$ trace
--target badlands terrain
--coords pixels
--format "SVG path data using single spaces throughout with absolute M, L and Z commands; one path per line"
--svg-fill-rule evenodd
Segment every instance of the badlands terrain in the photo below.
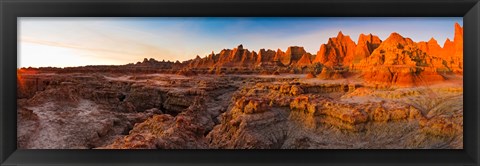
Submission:
M 356 42 L 341 32 L 321 46 L 316 54 L 309 53 L 299 46 L 288 47 L 286 51 L 265 49 L 251 51 L 240 45 L 232 49 L 224 49 L 219 52 L 181 62 L 160 61 L 150 58 L 137 63 L 115 66 L 104 66 L 20 68 L 17 72 L 17 145 L 19 149 L 463 149 L 463 29 L 456 23 L 454 40 L 447 39 L 441 47 L 434 38 L 426 42 L 416 42 L 397 33 L 393 33 L 383 41 L 373 34 L 361 34 Z

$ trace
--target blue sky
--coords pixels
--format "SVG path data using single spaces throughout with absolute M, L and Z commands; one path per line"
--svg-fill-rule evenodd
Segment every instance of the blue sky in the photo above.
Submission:
M 54 66 L 59 67 L 88 65 L 113 64 L 118 65 L 140 61 L 144 58 L 154 58 L 158 60 L 184 61 L 193 58 L 197 55 L 203 57 L 213 51 L 217 53 L 224 48 L 233 48 L 240 44 L 249 49 L 257 51 L 262 48 L 284 50 L 289 46 L 304 46 L 307 51 L 315 55 L 319 49 L 320 45 L 327 42 L 329 37 L 335 37 L 340 31 L 349 36 L 356 42 L 360 33 L 367 34 L 371 33 L 385 40 L 391 32 L 396 32 L 415 41 L 427 41 L 433 36 L 442 47 L 447 37 L 453 40 L 454 24 L 456 22 L 463 26 L 462 17 L 393 18 L 331 17 L 249 17 L 209 17 L 194 17 L 122 18 L 37 18 L 24 17 L 19 19 L 19 67 L 29 67 Z

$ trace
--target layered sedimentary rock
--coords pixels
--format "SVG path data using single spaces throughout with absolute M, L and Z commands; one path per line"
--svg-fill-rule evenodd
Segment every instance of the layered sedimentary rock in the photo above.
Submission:
M 455 25 L 455 33 L 454 40 L 455 52 L 451 63 L 452 69 L 454 72 L 461 73 L 463 72 L 463 29 L 457 22 Z
M 212 118 L 214 118 L 224 110 L 228 96 L 235 88 L 226 79 L 205 79 L 197 82 L 182 76 L 172 75 L 142 75 L 122 76 L 107 73 L 93 74 L 33 74 L 29 75 L 23 74 L 20 80 L 24 81 L 23 87 L 19 86 L 19 92 L 25 93 L 18 96 L 18 133 L 20 149 L 55 148 L 93 148 L 109 144 L 119 136 L 126 134 L 132 129 L 135 123 L 139 123 L 156 114 L 167 114 L 174 116 L 181 113 L 195 103 L 191 98 L 206 97 L 210 99 L 202 104 L 208 104 L 209 109 L 200 111 Z M 220 99 L 214 99 L 220 95 L 225 95 Z M 37 89 L 36 84 L 43 87 Z M 211 130 L 212 125 L 205 130 Z
M 292 47 L 288 47 L 287 51 L 285 53 L 284 58 L 282 58 L 282 63 L 287 66 L 293 64 L 295 64 L 302 56 L 306 54 L 306 52 L 303 47 L 295 46 L 290 46 Z
M 116 139 L 112 144 L 99 148 L 101 149 L 204 149 L 208 147 L 208 145 L 204 137 L 207 128 L 212 128 L 214 124 L 212 117 L 208 113 L 205 106 L 202 105 L 202 101 L 197 101 L 188 108 L 178 115 L 174 117 L 168 114 L 156 115 L 141 123 L 136 124 L 130 132 L 129 130 L 129 134 L 121 138 Z
M 416 43 L 409 38 L 405 38 L 397 33 L 393 33 L 376 49 L 375 49 L 369 57 L 361 61 L 356 67 L 363 71 L 365 81 L 369 83 L 390 86 L 390 85 L 397 86 L 411 86 L 419 84 L 423 84 L 426 82 L 431 82 L 444 80 L 444 78 L 437 73 L 434 66 L 427 61 L 433 57 L 428 55 L 419 48 Z
M 388 86 L 412 86 L 429 82 L 440 81 L 444 79 L 438 72 L 447 73 L 452 72 L 461 73 L 463 66 L 463 29 L 459 24 L 455 24 L 455 34 L 454 41 L 446 40 L 442 48 L 433 37 L 427 42 L 413 42 L 410 38 L 405 38 L 397 33 L 393 33 L 384 41 L 372 34 L 361 34 L 356 44 L 349 37 L 340 32 L 336 37 L 330 38 L 326 44 L 322 44 L 316 55 L 308 55 L 302 47 L 290 46 L 284 53 L 280 48 L 276 51 L 263 49 L 259 51 L 258 55 L 253 52 L 242 53 L 243 47 L 230 50 L 224 50 L 216 56 L 221 58 L 220 63 L 214 60 L 215 55 L 210 55 L 206 58 L 197 58 L 193 61 L 203 61 L 211 59 L 207 66 L 218 66 L 227 67 L 226 69 L 216 69 L 218 73 L 261 73 L 270 74 L 275 72 L 280 73 L 302 73 L 306 74 L 312 72 L 319 75 L 321 79 L 333 77 L 330 73 L 335 74 L 336 78 L 346 74 L 354 72 L 364 73 L 367 82 Z M 235 71 L 230 71 L 228 67 L 232 67 L 250 66 L 253 59 L 255 67 L 262 67 L 262 69 L 246 68 Z M 314 67 L 319 64 L 322 68 Z M 225 59 L 220 57 L 231 57 Z M 230 64 L 228 65 L 217 65 L 219 64 Z M 321 70 L 325 67 L 329 69 Z M 343 70 L 348 68 L 350 71 Z
M 282 144 L 282 138 L 284 134 L 283 130 L 284 126 L 283 120 L 287 119 L 286 115 L 281 112 L 271 110 L 271 106 L 268 105 L 268 100 L 261 98 L 241 98 L 236 101 L 234 106 L 228 114 L 223 114 L 221 123 L 226 125 L 218 125 L 206 137 L 209 142 L 211 147 L 216 148 L 226 148 L 233 149 L 231 148 L 252 149 L 279 148 Z
M 455 54 L 455 43 L 448 38 L 447 38 L 445 42 L 444 43 L 443 50 L 441 56 L 441 57 L 446 59 L 448 57 Z
M 249 51 L 248 49 L 244 49 L 242 44 L 236 48 L 232 49 L 224 49 L 217 54 L 212 53 L 206 57 L 202 58 L 198 56 L 194 59 L 185 62 L 190 70 L 197 70 L 203 68 L 208 68 L 218 70 L 214 72 L 218 74 L 224 72 L 229 73 L 228 70 L 232 68 L 242 68 L 242 70 L 252 70 L 251 67 L 268 69 L 269 70 L 274 70 L 268 72 L 273 73 L 276 67 L 280 67 L 294 65 L 301 59 L 304 54 L 307 54 L 303 47 L 294 46 L 288 47 L 286 52 L 284 52 L 280 49 L 276 50 L 278 51 L 261 49 L 258 53 L 254 51 Z M 300 64 L 305 66 L 311 64 L 304 58 Z M 190 72 L 184 71 L 181 73 L 188 73 Z M 309 60 L 312 57 L 308 57 Z
M 288 63 L 288 59 L 285 55 L 285 52 L 280 49 L 277 49 L 277 50 L 274 57 L 274 61 L 276 61 L 283 65 L 286 65 L 284 64 Z
M 220 52 L 218 56 L 218 62 L 214 63 L 214 67 L 228 67 L 241 66 L 245 67 L 247 66 L 251 66 L 256 62 L 257 56 L 256 52 L 251 52 L 247 49 L 244 49 L 242 45 L 237 46 L 239 47 L 232 49 L 234 50 L 225 49 Z M 210 67 L 212 66 L 200 65 L 203 67 Z
M 260 48 L 258 55 L 258 57 L 256 63 L 257 66 L 275 66 L 274 59 L 276 52 L 276 51 L 268 49 L 269 50 L 261 49 Z
M 331 67 L 345 64 L 349 64 L 353 59 L 355 51 L 356 44 L 351 39 L 349 36 L 344 36 L 342 32 L 339 32 L 337 36 L 338 37 L 331 38 L 329 39 L 327 44 L 322 44 L 319 51 L 317 53 L 315 58 L 312 63 L 314 63 L 318 62 L 323 64 L 326 66 Z M 344 63 L 345 57 L 347 61 L 345 61 Z
M 371 34 L 367 35 L 363 34 L 360 34 L 353 56 L 345 57 L 345 61 L 348 66 L 348 64 L 353 65 L 358 63 L 363 59 L 369 57 L 372 52 L 380 45 L 382 41 L 378 38 L 380 37 Z
M 444 118 L 443 121 L 426 115 L 424 108 L 413 106 L 400 101 L 407 101 L 419 94 L 402 91 L 389 91 L 373 90 L 369 93 L 357 93 L 367 88 L 352 84 L 330 84 L 316 85 L 291 82 L 287 84 L 258 83 L 254 86 L 247 87 L 235 95 L 232 108 L 221 116 L 221 122 L 206 137 L 212 148 L 238 148 L 243 149 L 258 148 L 262 149 L 277 148 L 340 148 L 370 147 L 383 148 L 392 145 L 384 140 L 400 139 L 394 143 L 396 147 L 412 147 L 449 146 L 458 147 L 458 144 L 449 145 L 450 141 L 439 140 L 439 142 L 432 138 L 450 139 L 454 136 L 455 142 L 461 139 L 459 129 L 462 125 Z M 379 92 L 391 95 L 394 100 L 370 101 L 357 102 L 362 99 L 355 99 L 367 95 L 381 95 L 374 92 Z M 375 142 L 359 145 L 357 141 L 371 137 Z M 450 108 L 454 102 L 444 104 L 443 108 Z M 443 125 L 438 127 L 438 123 Z M 422 93 L 425 91 L 416 91 Z
M 18 132 L 19 148 L 99 148 L 118 149 L 149 148 L 153 149 L 202 148 L 341 148 L 421 148 L 443 147 L 461 148 L 461 127 L 462 98 L 454 96 L 455 100 L 450 96 L 461 94 L 463 89 L 437 89 L 425 88 L 421 90 L 408 88 L 397 90 L 383 90 L 361 83 L 350 83 L 346 81 L 275 77 L 215 76 L 187 76 L 154 74 L 146 75 L 114 75 L 102 73 L 97 73 L 89 76 L 74 74 L 58 74 L 43 78 L 50 82 L 46 88 L 35 92 L 32 98 L 19 98 L 18 124 L 21 128 Z M 422 101 L 416 97 L 423 97 L 430 101 L 440 98 L 446 94 L 444 100 L 429 104 L 415 102 Z M 42 77 L 46 74 L 26 75 L 26 77 Z M 431 98 L 428 94 L 436 91 L 437 97 Z
M 312 55 L 308 53 L 306 53 L 296 62 L 295 66 L 299 67 L 303 67 L 310 66 L 312 64 L 311 59 L 310 59 Z
M 431 56 L 434 56 L 441 57 L 443 50 L 438 43 L 434 38 L 432 38 L 427 42 L 419 42 L 418 45 L 419 49 L 420 49 L 424 52 Z

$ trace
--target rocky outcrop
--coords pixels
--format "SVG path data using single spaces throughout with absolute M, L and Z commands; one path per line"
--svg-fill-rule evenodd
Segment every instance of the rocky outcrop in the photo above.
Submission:
M 355 48 L 354 54 L 351 55 L 353 56 L 347 56 L 344 61 L 346 62 L 346 65 L 350 64 L 350 66 L 354 65 L 360 62 L 361 60 L 366 58 L 370 56 L 373 51 L 374 50 L 380 45 L 382 41 L 378 38 L 380 37 L 371 34 L 367 35 L 361 33 L 358 39 L 357 45 Z
M 419 42 L 418 44 L 419 48 L 427 54 L 431 56 L 432 58 L 429 63 L 439 71 L 449 72 L 462 73 L 463 69 L 463 29 L 457 22 L 455 25 L 454 42 L 447 38 L 444 44 L 443 48 L 438 45 L 437 41 L 433 38 L 426 42 Z
M 446 40 L 443 49 L 433 37 L 427 42 L 414 43 L 410 38 L 405 38 L 397 33 L 393 33 L 388 38 L 386 43 L 376 36 L 371 34 L 360 34 L 357 43 L 353 42 L 350 37 L 345 35 L 340 31 L 336 37 L 330 38 L 327 43 L 321 45 L 320 49 L 315 56 L 307 56 L 303 47 L 291 46 L 284 53 L 280 48 L 276 51 L 261 49 L 258 55 L 253 51 L 248 51 L 244 53 L 244 49 L 239 47 L 229 50 L 230 49 L 222 50 L 218 55 L 210 55 L 205 58 L 197 58 L 193 60 L 190 66 L 205 67 L 251 67 L 251 62 L 254 61 L 255 67 L 262 67 L 263 69 L 256 71 L 249 69 L 253 73 L 272 73 L 275 71 L 285 71 L 291 73 L 307 73 L 312 71 L 310 70 L 298 69 L 292 70 L 292 68 L 299 68 L 310 67 L 314 64 L 320 64 L 333 70 L 340 68 L 347 68 L 354 72 L 365 72 L 374 66 L 396 66 L 401 65 L 425 67 L 429 67 L 434 68 L 425 70 L 434 71 L 449 72 L 453 71 L 457 73 L 461 72 L 463 67 L 463 29 L 456 23 L 454 41 Z M 208 61 L 207 65 L 195 65 L 195 61 Z M 408 69 L 418 73 L 425 69 Z M 379 73 L 388 72 L 382 69 L 384 71 L 373 71 Z M 405 86 L 413 85 L 413 83 L 406 83 Z M 389 68 L 389 70 L 396 72 L 394 68 Z M 378 76 L 387 78 L 392 76 Z M 401 71 L 406 71 L 406 69 L 398 69 Z M 436 75 L 434 73 L 425 75 Z M 225 73 L 229 73 L 227 68 Z M 377 48 L 383 45 L 381 49 Z
M 269 50 L 261 49 L 258 54 L 258 59 L 257 57 L 256 65 L 261 67 L 270 66 L 276 66 L 276 63 L 275 65 L 274 60 L 276 53 L 274 50 L 267 49 Z
M 343 96 L 360 97 L 355 92 L 366 88 L 359 88 L 354 84 L 323 84 L 317 85 L 291 82 L 287 84 L 258 83 L 253 86 L 246 87 L 238 92 L 232 102 L 231 109 L 222 115 L 220 122 L 206 137 L 212 148 L 229 149 L 250 149 L 305 148 L 359 146 L 354 143 L 350 145 L 346 145 L 348 141 L 342 139 L 347 136 L 354 140 L 358 139 L 373 138 L 386 144 L 392 144 L 383 141 L 394 138 L 402 140 L 394 143 L 398 147 L 408 147 L 417 142 L 416 147 L 427 147 L 438 144 L 431 140 L 431 136 L 423 135 L 438 131 L 440 134 L 433 136 L 447 139 L 451 136 L 458 136 L 461 125 L 454 126 L 455 131 L 443 127 L 438 129 L 432 124 L 437 122 L 426 117 L 422 110 L 409 104 L 391 100 L 352 102 L 340 99 L 330 94 L 346 94 Z M 398 98 L 408 98 L 419 94 L 402 93 Z M 362 144 L 361 147 L 379 147 L 375 143 Z M 386 91 L 385 93 L 391 94 L 396 92 Z M 447 118 L 446 123 L 451 123 Z M 362 99 L 352 99 L 357 101 Z
M 313 63 L 318 62 L 323 64 L 326 66 L 330 67 L 337 66 L 345 64 L 350 64 L 353 59 L 355 51 L 356 44 L 353 42 L 349 36 L 344 36 L 342 32 L 340 31 L 337 36 L 338 37 L 331 38 L 329 39 L 327 44 L 322 44 L 319 51 L 318 51 L 314 60 L 313 59 Z M 348 57 L 346 61 L 344 62 L 345 57 Z
M 249 51 L 248 49 L 244 49 L 242 44 L 232 49 L 224 49 L 217 54 L 212 53 L 206 57 L 202 58 L 198 56 L 194 59 L 186 62 L 189 68 L 227 68 L 242 67 L 265 66 L 275 66 L 274 60 L 276 52 L 272 50 L 261 49 L 258 54 L 254 51 Z
M 248 98 L 242 97 L 236 101 L 234 107 L 227 113 L 222 116 L 221 125 L 216 126 L 206 137 L 212 148 L 223 148 L 231 149 L 235 148 L 246 149 L 263 149 L 280 148 L 284 134 L 283 130 L 284 126 L 283 120 L 287 119 L 286 115 L 281 112 L 271 110 L 271 106 L 268 105 L 268 100 L 260 98 Z
M 364 124 L 370 121 L 377 122 L 384 122 L 398 120 L 418 119 L 422 118 L 420 111 L 412 107 L 391 103 L 386 104 L 378 103 L 352 104 L 329 100 L 328 99 L 301 97 L 296 97 L 289 106 L 292 111 L 302 111 L 310 113 L 310 116 L 320 116 L 314 119 L 315 122 L 308 124 L 312 127 L 318 125 L 318 123 L 323 123 L 343 129 L 355 131 L 361 131 L 365 129 Z
M 204 149 L 208 147 L 208 145 L 204 137 L 207 128 L 212 128 L 214 124 L 211 118 L 201 100 L 197 98 L 196 103 L 175 117 L 167 114 L 154 116 L 141 123 L 136 124 L 129 133 L 129 134 L 121 138 L 116 139 L 112 144 L 98 148 L 101 149 Z
M 227 73 L 229 68 L 236 68 L 243 67 L 247 70 L 251 70 L 252 67 L 262 68 L 270 70 L 269 72 L 274 72 L 276 67 L 295 65 L 301 59 L 304 54 L 307 54 L 303 47 L 294 46 L 288 47 L 286 53 L 279 49 L 277 51 L 261 49 L 258 53 L 254 51 L 249 51 L 248 49 L 244 49 L 242 44 L 236 48 L 232 49 L 224 49 L 218 54 L 213 53 L 204 58 L 201 58 L 198 56 L 194 59 L 186 62 L 189 68 L 214 68 L 217 70 L 223 70 Z M 300 64 L 303 65 L 309 65 L 308 60 L 304 58 Z M 309 60 L 312 57 L 308 57 Z M 222 72 L 216 72 L 217 74 Z
M 289 60 L 287 56 L 285 56 L 285 52 L 280 49 L 277 49 L 276 53 L 274 57 L 274 61 L 276 61 L 283 65 L 287 64 L 288 62 L 289 64 Z
M 306 52 L 303 47 L 295 46 L 292 46 L 288 47 L 286 52 L 281 51 L 283 50 L 278 49 L 275 55 L 274 60 L 274 61 L 278 61 L 282 63 L 284 66 L 288 66 L 292 64 L 295 64 Z
M 30 98 L 34 96 L 36 92 L 45 90 L 46 88 L 50 83 L 50 81 L 48 81 L 48 76 L 40 76 L 33 74 L 37 71 L 35 70 L 28 70 L 30 71 L 20 69 L 17 73 L 17 98 Z
M 447 57 L 455 54 L 455 43 L 448 38 L 447 38 L 445 42 L 444 43 L 443 50 L 441 56 L 442 58 L 446 59 Z
M 454 41 L 455 51 L 451 65 L 452 65 L 452 70 L 457 73 L 463 73 L 463 29 L 457 22 L 455 25 L 455 32 Z
M 301 57 L 307 53 L 304 49 L 303 47 L 295 46 L 290 46 L 285 53 L 285 54 L 287 61 L 285 61 L 284 65 L 286 65 L 295 64 Z
M 432 38 L 427 42 L 419 42 L 418 45 L 419 49 L 431 56 L 435 56 L 439 57 L 443 56 L 441 55 L 443 51 L 443 50 L 438 43 L 434 38 Z
M 368 58 L 363 60 L 356 66 L 362 70 L 364 74 L 364 78 L 367 83 L 375 84 L 385 86 L 408 86 L 421 85 L 427 80 L 430 82 L 441 81 L 445 79 L 436 72 L 434 65 L 428 63 L 428 60 L 432 58 L 424 52 L 409 38 L 405 38 L 397 33 L 393 33 L 375 50 Z M 420 73 L 425 72 L 424 75 Z
M 312 55 L 308 53 L 304 54 L 296 63 L 295 66 L 298 67 L 306 67 L 311 65 L 312 63 L 310 57 L 311 59 Z

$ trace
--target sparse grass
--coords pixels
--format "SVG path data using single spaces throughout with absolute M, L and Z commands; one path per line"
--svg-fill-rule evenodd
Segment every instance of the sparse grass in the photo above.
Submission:
M 432 109 L 431 109 L 427 115 L 428 119 L 429 118 L 441 115 L 453 115 L 457 111 L 462 110 L 463 113 L 463 95 L 458 95 L 456 96 L 446 97 Z
M 420 97 L 406 99 L 408 102 L 407 103 L 413 106 L 421 111 L 422 115 L 426 115 L 440 103 L 443 101 L 442 99 L 438 98 L 430 98 L 423 96 L 418 96 Z
M 414 121 L 396 121 L 394 122 L 382 123 L 380 122 L 370 123 L 366 125 L 366 130 L 362 132 L 349 132 L 333 127 L 324 126 L 323 128 L 317 130 L 317 134 L 321 135 L 320 138 L 312 140 L 316 145 L 322 145 L 321 148 L 332 149 L 340 149 L 344 148 L 351 149 L 440 149 L 461 148 L 462 144 L 460 139 L 455 136 L 438 136 L 422 133 L 418 127 L 418 123 Z
M 448 96 L 444 96 L 432 97 L 424 95 L 423 95 L 413 98 L 408 98 L 406 103 L 411 105 L 418 109 L 423 113 L 421 114 L 425 116 L 428 118 L 444 114 L 449 114 L 455 111 L 459 110 L 463 110 L 463 95 Z

